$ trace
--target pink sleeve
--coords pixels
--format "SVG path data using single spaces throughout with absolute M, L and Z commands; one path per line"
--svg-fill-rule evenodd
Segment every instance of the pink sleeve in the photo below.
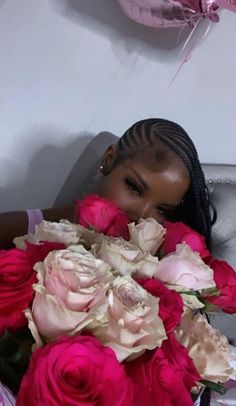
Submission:
M 39 225 L 43 220 L 43 214 L 41 210 L 39 209 L 29 209 L 27 210 L 26 210 L 28 217 L 28 233 L 32 234 L 36 231 L 35 230 L 36 225 Z

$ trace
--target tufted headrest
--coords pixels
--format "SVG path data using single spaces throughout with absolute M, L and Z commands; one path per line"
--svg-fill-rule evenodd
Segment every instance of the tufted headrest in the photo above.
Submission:
M 216 258 L 227 260 L 230 264 L 236 268 L 236 211 L 235 213 L 236 205 L 236 165 L 210 164 L 203 164 L 202 166 L 206 179 L 210 194 L 210 199 L 217 211 L 217 219 L 212 231 L 212 252 Z

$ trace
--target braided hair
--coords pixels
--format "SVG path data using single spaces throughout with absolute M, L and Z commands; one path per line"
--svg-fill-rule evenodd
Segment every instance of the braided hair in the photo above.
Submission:
M 205 178 L 201 167 L 196 149 L 191 139 L 182 127 L 175 123 L 168 120 L 151 118 L 151 119 L 142 120 L 136 123 L 129 128 L 120 139 L 117 146 L 117 154 L 116 165 L 120 160 L 137 158 L 137 155 L 148 154 L 148 159 L 145 160 L 146 164 L 155 161 L 156 168 L 166 165 L 171 160 L 176 159 L 180 159 L 188 171 L 190 178 L 190 187 L 184 197 L 181 207 L 180 214 L 183 221 L 198 232 L 205 236 L 208 247 L 210 247 L 211 237 L 211 229 L 212 223 L 209 208 L 210 207 L 208 190 L 206 186 Z

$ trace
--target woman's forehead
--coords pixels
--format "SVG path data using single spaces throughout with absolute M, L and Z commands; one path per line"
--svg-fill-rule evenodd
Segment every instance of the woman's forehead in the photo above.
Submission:
M 181 165 L 175 164 L 167 166 L 160 171 L 154 171 L 147 168 L 142 162 L 135 160 L 131 160 L 123 163 L 123 169 L 124 173 L 134 176 L 134 178 L 142 184 L 145 189 L 154 194 L 160 195 L 160 191 L 163 195 L 163 198 L 165 198 L 172 202 L 173 205 L 178 204 L 184 195 L 188 191 L 190 184 L 190 180 L 189 175 L 186 169 Z

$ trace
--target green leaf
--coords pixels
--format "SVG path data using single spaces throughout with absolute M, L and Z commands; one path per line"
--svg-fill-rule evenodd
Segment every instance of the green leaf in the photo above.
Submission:
M 223 394 L 225 393 L 225 389 L 223 385 L 220 383 L 216 383 L 206 380 L 201 380 L 200 382 L 207 387 L 212 390 L 218 393 Z
M 200 295 L 199 291 L 179 291 L 181 292 L 177 292 L 181 294 L 192 295 L 198 297 L 200 297 Z
M 95 226 L 91 224 L 89 224 L 88 229 L 91 231 L 95 231 L 96 232 L 97 231 Z
M 203 289 L 201 295 L 204 296 L 219 296 L 220 294 L 220 290 L 214 287 L 211 288 Z
M 208 313 L 217 313 L 221 312 L 221 311 L 220 307 L 205 300 L 204 301 L 202 297 L 201 299 L 205 306 L 204 308 L 204 312 L 206 313 L 210 312 Z
M 0 374 L 2 382 L 6 385 L 16 394 L 18 390 L 21 380 L 26 371 L 28 367 L 31 354 L 31 350 L 34 340 L 29 330 L 28 329 L 24 329 L 14 333 L 10 333 L 6 331 L 0 340 Z

